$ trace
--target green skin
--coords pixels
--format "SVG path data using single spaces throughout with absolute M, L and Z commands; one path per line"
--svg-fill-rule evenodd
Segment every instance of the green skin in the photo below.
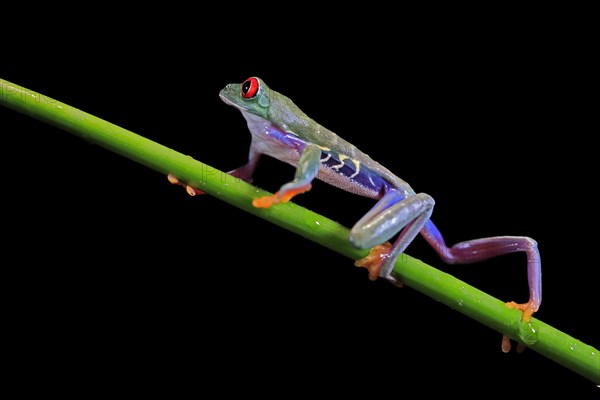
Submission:
M 249 123 L 249 128 L 255 139 L 260 141 L 263 136 L 261 130 L 266 128 L 259 125 L 271 125 L 280 131 L 292 134 L 306 142 L 330 149 L 334 153 L 347 155 L 352 159 L 359 161 L 362 165 L 376 172 L 395 187 L 403 190 L 406 195 L 415 194 L 407 183 L 398 177 L 364 153 L 355 146 L 340 137 L 333 132 L 319 124 L 304 113 L 287 97 L 271 89 L 259 78 L 255 78 L 260 83 L 256 95 L 250 98 L 243 98 L 241 90 L 242 84 L 229 84 L 220 92 L 220 96 L 226 103 L 239 109 Z M 274 157 L 288 163 L 288 158 L 275 154 Z M 353 190 L 347 187 L 340 188 L 353 192 Z M 367 197 L 378 197 L 375 195 Z
M 370 257 L 357 261 L 356 265 L 369 269 L 371 279 L 382 277 L 394 283 L 399 283 L 392 273 L 396 259 L 419 233 L 424 237 L 446 263 L 473 263 L 503 254 L 514 252 L 525 252 L 527 256 L 528 278 L 530 297 L 527 303 L 519 304 L 512 302 L 506 304 L 523 311 L 523 319 L 528 320 L 541 304 L 541 265 L 537 244 L 533 239 L 521 236 L 500 236 L 478 239 L 459 243 L 451 247 L 446 246 L 442 236 L 430 219 L 434 204 L 433 198 L 425 193 L 415 193 L 408 184 L 354 146 L 307 116 L 287 97 L 269 88 L 260 78 L 252 77 L 240 84 L 232 83 L 221 90 L 220 97 L 225 103 L 238 109 L 246 120 L 252 136 L 248 163 L 228 173 L 250 182 L 260 156 L 265 154 L 296 166 L 296 173 L 293 180 L 283 185 L 275 195 L 257 199 L 252 203 L 258 207 L 266 207 L 282 201 L 287 201 L 296 194 L 309 190 L 311 182 L 315 177 L 352 193 L 377 199 L 377 204 L 350 229 L 349 240 L 357 247 L 374 249 L 398 234 L 393 244 Z

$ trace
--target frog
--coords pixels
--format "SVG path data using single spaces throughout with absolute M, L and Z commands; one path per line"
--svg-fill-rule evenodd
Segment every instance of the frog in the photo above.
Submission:
M 224 103 L 240 111 L 251 134 L 251 141 L 247 163 L 227 173 L 250 183 L 261 156 L 266 155 L 296 167 L 294 177 L 273 194 L 254 198 L 251 205 L 258 208 L 267 208 L 289 201 L 296 196 L 311 190 L 313 180 L 317 179 L 353 194 L 373 199 L 377 202 L 349 229 L 348 240 L 356 248 L 369 250 L 368 255 L 354 262 L 355 266 L 366 268 L 370 280 L 384 279 L 398 286 L 402 285 L 402 279 L 394 273 L 394 264 L 419 233 L 446 264 L 471 264 L 509 253 L 522 252 L 526 254 L 529 297 L 528 302 L 520 303 L 512 301 L 506 303 L 506 307 L 521 310 L 521 320 L 528 322 L 540 306 L 542 298 L 540 255 L 537 242 L 528 236 L 495 236 L 464 241 L 448 247 L 440 231 L 430 218 L 435 204 L 433 197 L 423 192 L 417 192 L 405 181 L 352 144 L 308 116 L 288 97 L 272 89 L 260 77 L 252 76 L 240 83 L 229 83 L 218 94 Z M 168 179 L 173 183 L 182 184 L 190 195 L 203 194 L 200 190 L 181 183 L 171 174 Z

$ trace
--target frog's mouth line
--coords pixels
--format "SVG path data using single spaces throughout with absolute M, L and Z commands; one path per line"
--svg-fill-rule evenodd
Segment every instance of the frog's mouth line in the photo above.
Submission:
M 223 102 L 238 109 L 243 110 L 248 110 L 244 107 L 240 106 L 240 105 L 235 103 L 231 100 L 225 95 L 221 93 L 220 92 L 219 96 Z
M 220 92 L 219 96 L 223 102 L 224 102 L 229 105 L 233 105 L 233 104 L 226 96 L 221 93 Z

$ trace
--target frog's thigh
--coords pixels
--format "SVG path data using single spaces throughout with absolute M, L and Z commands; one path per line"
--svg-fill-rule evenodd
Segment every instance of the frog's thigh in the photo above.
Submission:
M 423 193 L 419 193 L 406 198 L 399 192 L 395 190 L 391 190 L 382 197 L 377 204 L 354 225 L 350 232 L 350 240 L 356 247 L 363 248 L 369 248 L 389 240 L 412 221 L 425 214 L 429 216 L 434 205 L 433 199 L 428 195 Z M 421 227 L 413 227 L 417 230 Z

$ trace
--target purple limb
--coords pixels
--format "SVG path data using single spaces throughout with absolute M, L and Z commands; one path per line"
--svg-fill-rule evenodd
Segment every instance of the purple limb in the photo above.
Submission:
M 252 177 L 253 175 L 261 155 L 262 154 L 258 152 L 251 146 L 247 163 L 226 173 L 230 175 L 252 184 Z
M 524 252 L 527 257 L 528 284 L 530 295 L 528 303 L 522 304 L 508 303 L 509 307 L 517 308 L 523 311 L 523 319 L 528 320 L 534 312 L 538 310 L 542 300 L 541 279 L 541 262 L 537 242 L 529 237 L 519 236 L 500 236 L 477 239 L 458 243 L 450 247 L 446 245 L 441 234 L 435 225 L 429 220 L 423 227 L 420 233 L 446 263 L 451 264 L 467 264 L 481 261 L 496 257 L 500 255 L 516 252 Z

